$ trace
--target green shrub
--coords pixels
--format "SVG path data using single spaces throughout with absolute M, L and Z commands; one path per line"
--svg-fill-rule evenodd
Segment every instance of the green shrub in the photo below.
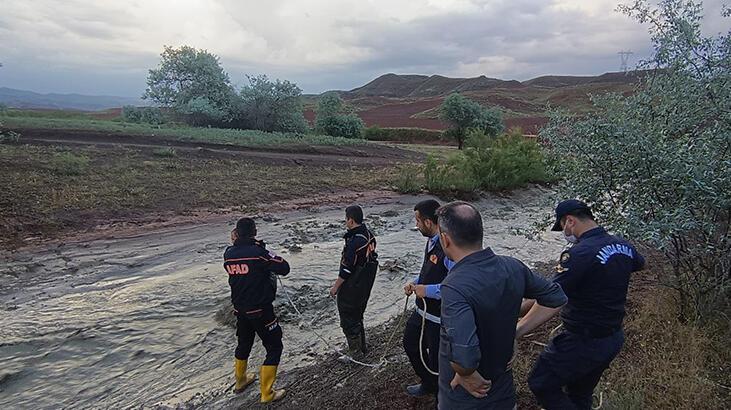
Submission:
M 122 108 L 122 118 L 125 122 L 142 123 L 157 125 L 161 124 L 165 122 L 164 117 L 160 109 L 155 107 L 138 107 L 127 105 Z
M 0 144 L 18 143 L 21 135 L 17 132 L 5 130 L 2 129 L 4 123 L 0 122 Z
M 468 135 L 464 155 L 477 180 L 479 180 L 482 188 L 488 190 L 498 190 L 515 188 L 531 182 L 548 182 L 549 178 L 546 168 L 544 158 L 540 148 L 536 142 L 526 139 L 518 132 L 510 132 L 498 138 L 491 138 L 478 131 L 473 131 Z
M 398 192 L 411 194 L 420 192 L 422 187 L 421 178 L 422 168 L 415 165 L 406 165 L 399 168 L 392 182 L 394 187 Z
M 468 198 L 476 194 L 480 187 L 480 183 L 475 177 L 470 168 L 466 162 L 466 158 L 462 154 L 458 154 L 451 157 L 448 161 L 440 163 L 434 156 L 429 155 L 424 172 L 425 186 L 428 191 L 437 195 L 455 196 Z
M 642 23 L 649 23 L 655 54 L 647 64 L 647 76 L 631 95 L 611 94 L 593 98 L 594 111 L 579 118 L 557 113 L 540 135 L 546 139 L 557 164 L 556 171 L 563 181 L 557 188 L 562 197 L 579 197 L 589 203 L 604 223 L 621 235 L 644 242 L 663 252 L 670 268 L 658 276 L 662 283 L 677 290 L 683 320 L 704 320 L 731 314 L 731 188 L 731 69 L 731 31 L 706 38 L 700 28 L 704 18 L 701 3 L 667 0 L 654 7 L 644 0 L 619 8 Z
M 425 184 L 428 191 L 437 194 L 450 194 L 473 195 L 478 189 L 489 190 L 500 190 L 516 188 L 532 182 L 546 182 L 551 180 L 546 170 L 546 164 L 540 148 L 536 142 L 528 140 L 518 133 L 511 133 L 495 138 L 490 137 L 479 131 L 474 130 L 468 134 L 464 150 L 453 155 L 446 161 L 438 161 L 433 155 L 428 158 L 425 170 Z
M 355 114 L 348 112 L 348 108 L 344 105 L 342 99 L 334 92 L 323 95 L 318 103 L 316 122 L 316 127 L 317 131 L 334 137 L 353 138 L 362 138 L 364 125 L 362 119 Z
M 63 152 L 55 154 L 50 163 L 53 172 L 62 175 L 79 175 L 84 173 L 88 167 L 89 163 L 88 157 L 74 154 L 71 152 Z
M 442 138 L 442 131 L 413 128 L 381 128 L 377 126 L 372 126 L 364 129 L 364 138 L 368 140 L 377 141 L 417 142 L 438 141 Z
M 153 150 L 153 155 L 159 157 L 173 157 L 177 156 L 177 151 L 172 147 L 168 147 L 166 148 L 161 148 Z
M 362 138 L 363 122 L 356 114 L 338 114 L 321 119 L 318 119 L 318 129 L 325 134 L 335 137 L 349 138 L 350 139 Z

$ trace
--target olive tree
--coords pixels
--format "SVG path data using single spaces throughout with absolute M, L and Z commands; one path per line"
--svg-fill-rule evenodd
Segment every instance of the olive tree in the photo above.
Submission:
M 440 118 L 451 126 L 446 132 L 447 136 L 451 136 L 457 141 L 459 150 L 463 148 L 468 129 L 475 129 L 483 132 L 487 135 L 492 137 L 496 136 L 504 131 L 504 126 L 501 111 L 494 109 L 489 109 L 472 100 L 458 93 L 453 93 L 446 97 L 440 108 Z
M 286 80 L 280 80 L 270 81 L 266 75 L 259 76 L 247 76 L 249 84 L 243 87 L 240 92 L 241 101 L 240 105 L 239 120 L 243 127 L 267 131 L 290 132 L 304 132 L 308 129 L 304 115 L 304 111 L 301 99 L 302 91 L 296 84 Z
M 143 97 L 160 106 L 171 108 L 176 112 L 194 118 L 194 122 L 209 125 L 231 119 L 231 108 L 235 101 L 236 96 L 228 75 L 221 66 L 218 57 L 205 50 L 200 50 L 187 46 L 176 48 L 165 45 L 159 66 L 149 70 L 147 81 L 147 88 Z
M 728 234 L 731 220 L 731 39 L 728 32 L 707 38 L 701 34 L 701 4 L 692 1 L 664 0 L 654 7 L 643 0 L 624 6 L 619 9 L 642 23 L 648 23 L 655 50 L 653 57 L 641 65 L 649 72 L 631 96 L 611 94 L 593 98 L 594 112 L 579 119 L 557 112 L 541 134 L 553 154 L 558 175 L 564 179 L 558 190 L 563 196 L 579 197 L 591 203 L 604 222 L 620 233 L 650 245 L 664 252 L 669 267 L 659 279 L 676 290 L 684 319 L 705 319 L 715 312 L 728 312 L 731 293 L 731 239 Z

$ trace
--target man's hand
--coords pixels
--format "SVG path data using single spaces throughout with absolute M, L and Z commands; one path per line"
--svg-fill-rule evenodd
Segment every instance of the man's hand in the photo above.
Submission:
M 341 277 L 338 276 L 338 277 L 331 288 L 329 292 L 330 296 L 334 298 L 337 294 L 344 281 Z
M 405 295 L 410 296 L 414 291 L 415 284 L 412 282 L 408 282 L 404 287 L 404 291 Z
M 414 289 L 413 290 L 416 295 L 421 298 L 425 298 L 426 296 L 426 285 L 414 285 Z
M 485 398 L 491 387 L 491 382 L 483 378 L 477 370 L 468 376 L 462 376 L 457 372 L 450 384 L 451 388 L 454 389 L 458 385 L 460 385 L 475 398 Z

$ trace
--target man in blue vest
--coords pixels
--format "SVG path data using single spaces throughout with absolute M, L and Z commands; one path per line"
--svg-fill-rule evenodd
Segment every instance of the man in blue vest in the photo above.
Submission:
M 631 273 L 644 268 L 645 260 L 634 247 L 625 241 L 609 234 L 595 222 L 592 212 L 586 204 L 575 199 L 560 202 L 556 209 L 556 220 L 552 231 L 563 231 L 566 240 L 574 246 L 561 254 L 553 282 L 560 285 L 568 297 L 568 302 L 560 314 L 563 324 L 563 332 L 554 337 L 539 357 L 528 380 L 529 386 L 541 405 L 548 410 L 561 409 L 591 409 L 593 391 L 605 370 L 620 351 L 624 341 L 624 334 L 622 329 L 628 286 Z M 521 337 L 552 316 L 555 312 L 546 310 L 527 301 L 521 310 L 529 310 L 517 326 L 516 337 Z
M 421 383 L 407 386 L 407 393 L 412 396 L 419 397 L 431 394 L 436 394 L 438 389 L 438 377 L 431 372 L 438 373 L 438 363 L 441 301 L 440 291 L 441 283 L 447 275 L 450 262 L 446 257 L 439 241 L 438 221 L 436 212 L 440 205 L 436 200 L 431 199 L 418 202 L 414 208 L 414 213 L 417 229 L 424 236 L 428 238 L 421 270 L 417 278 L 412 282 L 407 283 L 404 288 L 406 295 L 416 294 L 416 309 L 407 322 L 403 338 L 403 347 Z M 423 334 L 422 338 L 422 323 L 424 323 Z

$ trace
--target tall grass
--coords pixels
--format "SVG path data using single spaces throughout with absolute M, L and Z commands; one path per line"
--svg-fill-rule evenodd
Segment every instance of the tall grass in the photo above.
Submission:
M 176 124 L 166 124 L 158 125 L 131 123 L 83 118 L 53 118 L 29 116 L 3 116 L 3 121 L 8 128 L 38 128 L 94 130 L 112 133 L 142 135 L 153 137 L 164 137 L 184 141 L 204 142 L 235 145 L 250 146 L 312 145 L 333 145 L 338 146 L 367 144 L 362 140 L 333 137 L 325 135 L 266 132 L 255 130 L 248 130 L 209 128 L 199 128 Z

